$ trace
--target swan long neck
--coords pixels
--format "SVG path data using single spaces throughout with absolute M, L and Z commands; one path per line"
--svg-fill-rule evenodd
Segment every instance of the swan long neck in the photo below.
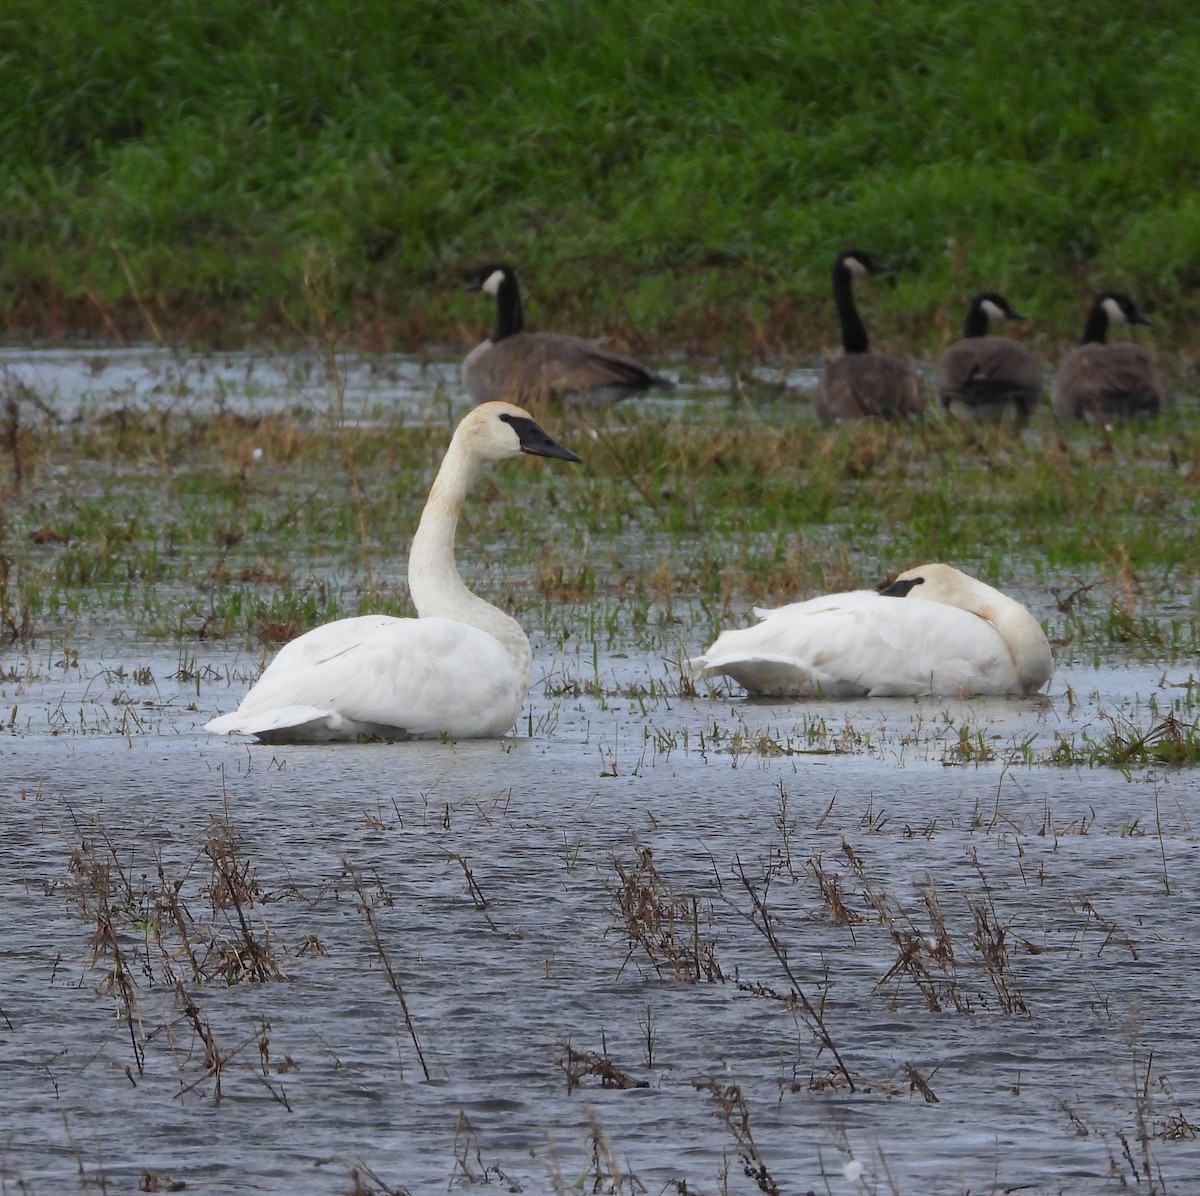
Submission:
M 845 353 L 865 353 L 869 351 L 869 341 L 866 329 L 859 314 L 853 297 L 852 280 L 849 271 L 839 262 L 833 269 L 833 292 L 841 330 L 842 345 Z
M 988 587 L 990 593 L 975 607 L 976 613 L 993 625 L 1009 649 L 1018 677 L 1026 691 L 1038 689 L 1052 673 L 1052 658 L 1048 642 L 1040 624 L 1030 611 L 1018 602 Z
M 532 654 L 527 636 L 515 620 L 468 589 L 458 571 L 455 558 L 455 538 L 460 512 L 467 495 L 480 473 L 482 461 L 456 437 L 451 443 L 432 486 L 411 546 L 408 569 L 409 592 L 420 617 L 447 617 L 476 627 L 495 637 L 505 648 L 527 687 L 532 663 Z

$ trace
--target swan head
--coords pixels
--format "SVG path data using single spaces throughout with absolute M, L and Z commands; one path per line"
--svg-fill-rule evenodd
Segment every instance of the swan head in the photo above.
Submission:
M 907 570 L 882 583 L 877 591 L 883 596 L 900 598 L 911 596 L 980 613 L 977 606 L 982 598 L 999 593 L 989 586 L 951 566 L 939 563 L 931 563 Z
M 540 427 L 527 411 L 515 405 L 503 402 L 486 402 L 473 409 L 459 424 L 453 439 L 480 461 L 506 460 L 523 454 L 575 462 L 582 460 L 578 455 L 561 445 Z

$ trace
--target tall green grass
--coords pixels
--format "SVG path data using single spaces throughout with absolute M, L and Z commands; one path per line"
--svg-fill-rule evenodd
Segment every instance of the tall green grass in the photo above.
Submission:
M 10 328 L 45 335 L 83 326 L 128 335 L 240 335 L 250 328 L 305 331 L 325 320 L 386 344 L 467 338 L 489 318 L 455 289 L 465 266 L 500 254 L 520 264 L 530 284 L 532 320 L 569 329 L 615 332 L 636 343 L 749 352 L 814 348 L 831 338 L 827 266 L 845 242 L 859 242 L 902 269 L 896 287 L 873 298 L 881 340 L 925 349 L 953 333 L 972 290 L 997 286 L 1038 317 L 1041 336 L 1063 340 L 1077 335 L 1089 287 L 1119 284 L 1181 334 L 1200 309 L 1200 218 L 1194 132 L 1200 125 L 1200 14 L 1189 0 L 1131 6 L 1117 1 L 1015 0 L 1002 4 L 682 0 L 678 3 L 440 0 L 272 3 L 10 0 L 0 20 L 0 278 Z

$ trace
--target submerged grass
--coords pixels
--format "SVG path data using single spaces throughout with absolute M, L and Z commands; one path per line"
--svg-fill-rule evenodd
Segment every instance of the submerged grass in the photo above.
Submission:
M 1200 570 L 1191 547 L 1200 513 L 1200 439 L 1186 411 L 1174 411 L 1149 430 L 1062 428 L 1043 412 L 1023 437 L 980 437 L 940 420 L 901 429 L 865 425 L 824 432 L 791 402 L 743 400 L 730 405 L 626 406 L 597 417 L 565 410 L 544 414 L 554 434 L 586 455 L 581 471 L 506 466 L 482 483 L 463 514 L 459 558 L 468 582 L 517 613 L 550 647 L 589 654 L 548 684 L 565 692 L 609 692 L 598 655 L 635 646 L 677 662 L 731 621 L 747 620 L 752 604 L 774 605 L 834 589 L 874 585 L 890 572 L 931 560 L 948 560 L 1025 599 L 1048 629 L 1060 660 L 1193 660 L 1200 649 Z M 19 645 L 71 637 L 79 625 L 188 644 L 213 637 L 271 646 L 332 618 L 368 612 L 410 613 L 404 577 L 407 546 L 450 431 L 448 422 L 390 415 L 360 427 L 317 412 L 248 417 L 178 402 L 62 418 L 45 400 L 24 410 L 19 432 L 21 468 L 0 471 L 0 638 Z M 660 684 L 677 692 L 682 674 L 675 662 Z

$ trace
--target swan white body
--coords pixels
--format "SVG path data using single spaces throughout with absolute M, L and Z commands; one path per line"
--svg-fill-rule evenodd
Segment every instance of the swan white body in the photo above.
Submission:
M 723 631 L 704 655 L 690 661 L 696 678 L 729 677 L 753 695 L 807 697 L 996 695 L 1037 691 L 1047 682 L 1053 669 L 1049 644 L 1038 622 L 1023 606 L 989 586 L 949 566 L 934 563 L 904 572 L 885 591 L 853 591 L 825 596 L 771 610 L 757 610 L 762 622 L 749 628 Z
M 360 738 L 499 737 L 510 731 L 528 689 L 533 653 L 518 622 L 467 589 L 454 564 L 454 536 L 463 501 L 483 464 L 524 454 L 580 460 L 555 442 L 521 409 L 506 403 L 488 403 L 474 409 L 459 424 L 431 490 L 409 555 L 409 587 L 419 617 L 366 616 L 335 621 L 301 636 L 281 649 L 234 713 L 215 718 L 205 726 L 210 732 L 253 735 L 266 742 L 322 742 Z

